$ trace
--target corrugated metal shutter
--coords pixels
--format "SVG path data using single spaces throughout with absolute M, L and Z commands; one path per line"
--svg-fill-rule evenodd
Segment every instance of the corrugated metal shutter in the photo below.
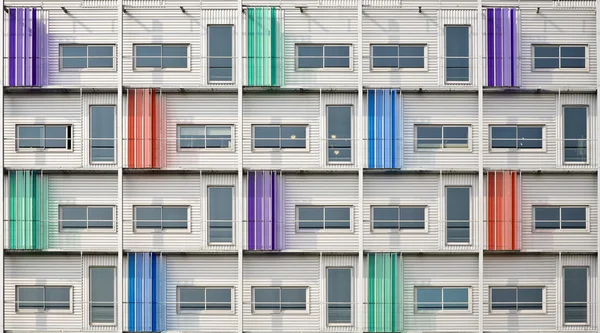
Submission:
M 131 332 L 159 332 L 166 329 L 166 260 L 161 254 L 151 253 L 128 253 L 127 258 L 127 322 L 127 330 Z
M 487 175 L 488 180 L 487 189 L 487 194 L 488 204 L 487 208 L 488 218 L 488 229 L 487 250 L 521 250 L 521 176 L 519 172 L 515 171 L 490 171 Z
M 368 90 L 367 94 L 368 104 L 368 168 L 398 168 L 402 167 L 403 158 L 402 157 L 402 121 L 401 103 L 397 89 L 378 89 L 376 90 Z
M 282 52 L 283 46 L 283 16 L 281 11 L 276 7 L 249 7 L 247 10 L 247 49 L 248 60 L 247 69 L 247 86 L 283 86 Z
M 283 216 L 284 212 L 283 179 L 280 172 L 272 171 L 249 171 L 247 178 L 248 200 L 248 250 L 280 250 L 284 249 L 284 233 Z
M 132 168 L 160 168 L 166 166 L 166 106 L 165 99 L 159 91 L 158 95 L 156 89 L 130 89 L 126 92 L 128 97 L 127 122 L 127 167 Z
M 488 68 L 485 72 L 487 77 L 485 84 L 489 87 L 509 87 L 520 86 L 521 82 L 520 53 L 520 11 L 516 8 L 487 8 L 485 17 L 487 24 L 484 23 L 484 30 L 487 26 L 487 30 L 483 33 L 487 41 L 487 54 L 484 54 L 484 66 Z
M 402 309 L 403 305 L 402 262 L 402 258 L 396 253 L 368 253 L 368 332 L 401 332 L 403 324 Z

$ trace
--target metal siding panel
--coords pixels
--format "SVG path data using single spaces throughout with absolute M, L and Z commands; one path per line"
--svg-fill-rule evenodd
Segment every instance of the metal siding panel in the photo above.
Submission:
M 363 283 L 365 282 L 358 279 L 358 256 L 345 256 L 338 255 L 334 256 L 322 256 L 320 273 L 321 279 L 320 287 L 321 293 L 321 302 L 322 306 L 320 311 L 321 317 L 321 331 L 332 332 L 362 332 L 362 329 L 358 329 L 356 323 L 356 318 L 358 313 L 357 300 L 358 283 Z M 353 309 L 352 310 L 352 325 L 348 326 L 327 326 L 327 267 L 337 267 L 352 268 L 352 296 L 351 300 Z
M 597 141 L 598 137 L 597 130 L 597 120 L 596 94 L 567 94 L 559 93 L 556 98 L 556 135 L 557 149 L 556 160 L 557 166 L 564 168 L 577 168 L 575 169 L 588 168 L 594 170 L 598 164 L 597 148 Z M 564 137 L 564 106 L 574 106 L 572 105 L 583 106 L 587 106 L 588 110 L 587 125 L 588 164 L 566 164 L 563 162 L 564 158 L 564 151 L 563 147 Z
M 117 290 L 116 292 L 117 284 L 117 255 L 86 255 L 82 257 L 82 272 L 83 276 L 82 281 L 82 307 L 83 331 L 100 331 L 104 332 L 109 331 L 115 332 L 117 328 L 116 325 L 90 325 L 90 301 L 91 303 L 90 295 L 91 285 L 90 268 L 95 266 L 114 267 L 115 269 L 115 314 L 116 313 Z
M 440 249 L 462 252 L 472 252 L 478 250 L 480 240 L 478 238 L 479 233 L 478 230 L 480 224 L 476 222 L 479 215 L 478 192 L 478 178 L 477 174 L 441 174 L 439 199 L 440 203 L 439 218 L 440 223 L 438 227 L 438 239 Z M 458 245 L 448 245 L 446 241 L 446 187 L 454 187 L 452 186 L 463 187 L 471 187 L 470 196 L 470 224 L 470 244 Z

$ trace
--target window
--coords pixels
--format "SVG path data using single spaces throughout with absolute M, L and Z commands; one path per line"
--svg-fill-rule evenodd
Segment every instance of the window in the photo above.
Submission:
M 539 287 L 494 287 L 490 289 L 491 295 L 491 311 L 540 311 L 544 310 L 544 305 L 543 288 Z
M 134 68 L 137 69 L 188 69 L 188 51 L 189 45 L 174 45 L 167 44 L 163 45 L 134 45 Z
M 376 207 L 372 207 L 372 228 L 375 230 L 425 230 L 425 207 L 393 206 L 378 206 Z
M 152 229 L 157 230 L 184 229 L 188 229 L 188 215 L 189 207 L 171 206 L 136 206 L 134 209 L 134 224 L 136 229 Z
M 469 26 L 446 26 L 445 29 L 446 73 L 446 82 L 466 82 L 470 81 L 470 57 Z
M 60 225 L 62 230 L 73 230 L 96 229 L 101 230 L 112 229 L 114 225 L 114 207 L 108 206 L 80 206 L 59 206 L 60 218 Z
M 307 149 L 307 125 L 255 125 L 253 128 L 253 148 L 258 149 L 264 148 L 281 149 Z
M 371 63 L 373 69 L 425 69 L 425 45 L 372 45 L 371 50 Z
M 115 324 L 115 273 L 116 267 L 90 267 L 90 324 Z
M 17 145 L 18 149 L 32 149 L 36 150 L 45 149 L 59 149 L 68 150 L 72 149 L 72 129 L 71 125 L 17 125 Z
M 328 162 L 330 163 L 351 162 L 352 158 L 352 108 L 349 106 L 327 106 L 327 134 L 328 156 Z
M 233 27 L 224 25 L 210 25 L 208 28 L 208 76 L 209 82 L 231 82 L 233 79 Z
M 470 243 L 470 187 L 446 187 L 446 221 L 447 243 Z
M 565 106 L 563 111 L 564 127 L 564 158 L 567 163 L 587 163 L 587 106 Z
M 114 45 L 60 45 L 60 70 L 99 69 L 114 69 Z
M 543 126 L 491 126 L 491 149 L 507 149 L 520 150 L 543 149 Z
M 564 267 L 564 324 L 587 324 L 588 320 L 588 267 Z
M 209 243 L 231 243 L 233 240 L 233 187 L 208 187 L 208 209 L 209 231 Z
M 418 311 L 464 311 L 469 310 L 469 289 L 462 287 L 417 287 L 415 292 L 417 301 L 416 307 Z
M 17 311 L 40 311 L 44 312 L 55 311 L 71 311 L 71 287 L 67 286 L 17 286 Z
M 177 311 L 180 312 L 216 311 L 232 311 L 232 288 L 214 287 L 183 287 L 177 286 Z
M 277 287 L 255 287 L 253 290 L 254 303 L 253 301 L 253 310 L 258 312 L 261 311 L 278 312 L 301 311 L 307 311 L 307 288 Z
M 558 229 L 560 230 L 587 229 L 587 211 L 586 207 L 572 207 L 566 206 L 562 207 L 558 206 L 551 207 L 550 205 L 546 207 L 534 207 L 534 222 L 536 230 L 554 230 Z
M 351 226 L 351 207 L 320 206 L 300 206 L 296 209 L 298 229 L 303 231 L 308 230 L 350 230 Z
M 228 125 L 178 125 L 178 149 L 228 149 L 232 148 L 232 126 Z
M 567 45 L 538 45 L 534 47 L 534 69 L 586 69 L 587 67 L 587 46 Z
M 416 127 L 417 145 L 417 149 L 469 149 L 469 126 L 462 126 L 446 125 L 440 126 L 418 125 Z
M 92 163 L 111 163 L 115 162 L 115 106 L 90 106 L 90 159 Z
M 351 69 L 350 45 L 296 45 L 297 61 L 297 69 Z
M 329 325 L 352 324 L 352 268 L 339 268 L 327 267 L 327 324 Z

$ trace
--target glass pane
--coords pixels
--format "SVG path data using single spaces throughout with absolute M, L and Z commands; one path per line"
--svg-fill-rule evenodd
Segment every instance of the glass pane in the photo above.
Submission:
M 18 126 L 18 148 L 44 148 L 44 126 Z
M 423 311 L 430 310 L 442 310 L 442 288 L 420 288 L 416 290 L 417 298 L 417 310 Z
M 113 68 L 113 56 L 114 52 L 112 46 L 88 46 L 88 67 L 93 68 Z
M 280 311 L 280 288 L 256 288 L 254 291 L 255 310 L 263 310 Z
M 518 288 L 518 310 L 543 310 L 543 288 Z
M 298 207 L 298 227 L 301 229 L 324 229 L 324 207 Z
M 283 288 L 281 292 L 281 303 L 282 310 L 306 310 L 306 289 L 302 288 L 295 289 L 287 288 Z
M 350 209 L 345 207 L 325 207 L 325 229 L 350 229 Z
M 422 207 L 400 207 L 400 229 L 424 229 L 425 225 L 424 223 L 425 217 L 425 209 Z
M 153 45 L 145 46 L 139 45 L 135 47 L 135 68 L 141 68 L 143 67 L 148 68 L 161 68 L 161 59 L 162 47 L 159 45 Z
M 298 68 L 323 68 L 323 46 L 298 46 L 297 50 L 298 54 L 297 65 Z
M 231 126 L 224 126 L 220 127 L 214 126 L 206 126 L 206 148 L 231 148 Z
M 542 69 L 546 69 L 559 68 L 559 46 L 536 46 L 534 49 L 534 68 Z
M 398 46 L 394 45 L 390 45 L 386 46 L 372 46 L 372 64 L 373 68 L 398 68 L 399 64 L 398 55 L 399 53 Z
M 443 127 L 444 144 L 444 148 L 468 148 L 468 127 Z
M 188 68 L 188 61 L 187 57 L 188 51 L 188 47 L 179 45 L 176 46 L 172 45 L 164 45 L 162 48 L 162 68 Z
M 517 292 L 516 288 L 492 288 L 491 290 L 492 310 L 517 310 Z
M 469 57 L 470 53 L 469 38 L 469 26 L 446 26 L 445 30 L 446 52 L 446 81 L 469 81 L 469 68 L 470 64 Z
M 399 67 L 402 68 L 424 68 L 424 58 L 412 57 L 401 57 L 399 60 Z
M 465 243 L 469 242 L 470 238 L 470 188 L 462 187 L 448 187 L 446 193 L 446 208 L 447 230 L 447 243 Z
M 468 288 L 443 288 L 443 310 L 468 310 Z
M 109 207 L 88 207 L 88 222 L 89 228 L 113 228 L 113 221 L 114 217 L 113 208 Z
M 568 47 L 564 46 L 560 48 L 561 58 L 561 68 L 585 68 L 586 64 L 585 55 L 586 57 L 585 51 L 585 47 Z
M 205 288 L 179 288 L 179 306 L 181 311 L 189 310 L 190 311 L 194 311 L 205 310 Z
M 518 133 L 518 149 L 539 149 L 543 148 L 542 133 L 543 132 L 542 127 L 518 127 L 517 131 Z
M 400 215 L 398 207 L 378 207 L 372 209 L 373 218 L 373 229 L 399 229 L 399 222 L 398 222 Z
M 93 106 L 91 109 L 90 132 L 91 143 L 91 156 L 92 162 L 110 162 L 114 161 L 115 147 L 115 108 L 112 106 Z
M 115 268 L 111 267 L 90 267 L 91 283 L 90 289 L 91 305 L 91 323 L 113 323 L 115 318 L 114 306 L 115 296 Z
M 179 229 L 183 229 L 187 228 L 188 222 L 188 207 L 163 207 L 162 210 L 162 223 L 163 221 L 162 228 Z
M 281 126 L 281 148 L 306 148 L 306 127 L 302 126 Z
M 66 149 L 70 146 L 66 143 L 69 136 L 69 128 L 66 126 L 45 126 L 45 148 L 57 148 Z
M 254 131 L 254 148 L 280 148 L 280 126 L 255 126 Z
M 56 309 L 63 310 L 68 310 L 70 307 L 70 287 L 45 287 L 45 304 L 46 310 L 52 310 Z
M 206 291 L 206 310 L 231 310 L 231 289 L 221 289 L 207 288 Z
M 561 210 L 561 229 L 586 229 L 586 223 L 587 217 L 586 208 L 582 207 L 562 207 Z
M 208 187 L 208 214 L 210 230 L 209 238 L 209 242 L 232 242 L 233 205 L 233 187 Z
M 564 144 L 565 154 L 565 162 L 587 162 L 587 108 L 583 107 L 564 107 L 564 132 L 565 140 Z
M 136 228 L 156 228 L 160 229 L 162 225 L 161 220 L 162 211 L 161 207 L 135 207 L 135 224 Z
M 350 139 L 352 138 L 351 108 L 344 106 L 329 106 L 327 114 L 327 126 L 328 130 L 327 132 L 329 151 L 329 162 L 343 162 L 351 160 L 351 151 L 352 143 Z
M 491 128 L 492 148 L 510 148 L 517 149 L 517 127 L 507 127 L 495 126 Z
M 565 310 L 564 308 L 565 323 L 587 323 L 587 312 L 588 290 L 587 286 L 588 282 L 588 271 L 586 267 L 570 267 L 564 269 L 564 288 Z
M 327 268 L 327 320 L 329 324 L 344 323 L 351 323 L 352 317 L 352 309 L 351 305 L 352 297 L 352 271 L 348 268 Z
M 400 46 L 399 51 L 400 58 L 399 63 L 399 68 L 424 68 L 424 47 L 420 46 Z
M 179 129 L 179 142 L 180 148 L 186 149 L 187 148 L 205 148 L 205 126 L 181 126 Z
M 87 228 L 87 209 L 84 205 L 80 207 L 61 207 L 61 220 L 62 228 Z
M 417 148 L 424 149 L 437 149 L 442 148 L 442 126 L 418 126 L 417 129 Z
M 535 229 L 556 229 L 560 228 L 560 209 L 557 207 L 534 207 Z
M 43 310 L 44 308 L 43 299 L 44 301 L 44 291 L 43 287 L 18 287 L 18 309 L 34 309 Z
M 232 41 L 233 39 L 232 26 L 208 26 L 209 38 L 209 47 L 208 51 L 210 57 L 225 57 L 232 58 L 233 43 Z
M 61 64 L 62 68 L 69 69 L 78 69 L 87 68 L 87 46 L 62 46 L 62 55 Z
M 349 46 L 324 46 L 325 61 L 325 68 L 350 68 L 350 63 Z

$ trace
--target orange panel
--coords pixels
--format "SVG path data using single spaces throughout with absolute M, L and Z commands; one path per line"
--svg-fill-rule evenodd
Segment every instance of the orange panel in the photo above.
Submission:
M 135 141 L 131 139 L 135 138 L 135 121 L 136 123 L 135 114 L 135 91 L 129 89 L 127 93 L 128 97 L 128 111 L 127 115 L 128 129 L 127 133 L 128 139 L 127 143 L 128 143 L 127 147 L 128 151 L 127 158 L 127 166 L 130 168 L 134 167 L 135 163 Z
M 519 237 L 520 235 L 520 225 L 519 216 L 520 208 L 519 177 L 516 171 L 488 172 L 488 250 L 520 250 L 520 244 Z
M 130 168 L 161 168 L 167 157 L 162 158 L 163 150 L 164 120 L 162 98 L 156 93 L 156 89 L 130 89 L 128 93 L 128 161 L 127 166 Z

